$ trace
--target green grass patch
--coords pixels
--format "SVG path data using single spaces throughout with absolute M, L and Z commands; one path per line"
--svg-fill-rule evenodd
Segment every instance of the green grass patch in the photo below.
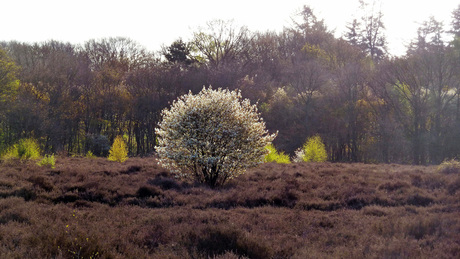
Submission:
M 281 164 L 288 164 L 291 162 L 290 159 L 289 155 L 288 155 L 283 152 L 284 151 L 278 152 L 273 144 L 271 144 L 266 147 L 269 153 L 265 156 L 264 161 L 265 162 L 275 162 Z

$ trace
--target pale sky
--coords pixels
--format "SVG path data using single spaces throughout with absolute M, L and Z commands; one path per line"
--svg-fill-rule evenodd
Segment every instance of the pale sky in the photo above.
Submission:
M 281 1 L 253 0 L 233 0 L 229 1 L 209 0 L 128 0 L 124 1 L 113 0 L 0 0 L 2 9 L 0 17 L 0 41 L 16 40 L 23 42 L 40 42 L 52 39 L 77 44 L 83 43 L 87 40 L 121 36 L 130 38 L 152 51 L 160 50 L 162 45 L 168 45 L 181 36 L 185 41 L 189 39 L 198 26 L 205 26 L 206 22 L 215 19 L 234 19 L 234 24 L 247 26 L 251 31 L 281 30 L 290 25 L 290 17 L 304 5 L 310 5 L 319 18 L 324 19 L 329 28 L 335 30 L 337 38 L 343 34 L 346 25 L 359 13 L 358 0 L 285 0 Z M 458 7 L 460 1 L 450 0 L 381 0 L 390 52 L 396 55 L 404 54 L 406 45 L 416 36 L 416 31 L 420 23 L 434 16 L 437 20 L 444 21 L 447 30 L 450 26 L 452 11 Z

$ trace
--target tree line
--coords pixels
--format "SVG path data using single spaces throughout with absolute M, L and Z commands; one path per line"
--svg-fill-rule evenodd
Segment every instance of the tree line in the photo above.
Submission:
M 156 145 L 155 128 L 160 119 L 160 112 L 179 96 L 190 92 L 197 93 L 205 86 L 216 88 L 240 89 L 243 96 L 256 103 L 270 132 L 280 132 L 274 142 L 277 149 L 291 154 L 311 136 L 320 135 L 325 143 L 330 161 L 432 164 L 460 156 L 460 6 L 452 12 L 452 23 L 447 27 L 433 17 L 422 23 L 404 56 L 394 57 L 387 52 L 383 14 L 378 11 L 366 11 L 362 17 L 349 23 L 347 32 L 338 39 L 327 27 L 324 20 L 317 18 L 312 9 L 306 5 L 292 20 L 292 24 L 281 31 L 253 32 L 230 21 L 214 20 L 197 29 L 189 41 L 178 39 L 158 52 L 151 52 L 132 40 L 120 37 L 90 40 L 81 45 L 54 41 L 40 43 L 0 42 L 0 151 L 24 138 L 37 138 L 47 153 L 83 154 L 89 151 L 96 155 L 106 155 L 116 135 L 124 136 L 131 156 L 143 156 L 152 154 Z M 363 2 L 362 9 L 371 8 Z

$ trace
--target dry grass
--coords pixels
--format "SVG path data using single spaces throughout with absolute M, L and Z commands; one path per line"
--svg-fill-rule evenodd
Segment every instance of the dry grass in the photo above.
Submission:
M 460 175 L 456 173 L 443 173 L 432 167 L 385 165 L 306 163 L 283 165 L 268 163 L 252 170 L 220 189 L 212 189 L 197 183 L 181 181 L 157 165 L 155 158 L 133 158 L 122 164 L 108 161 L 104 159 L 56 158 L 56 169 L 40 167 L 33 163 L 0 164 L 0 258 L 217 258 L 226 259 L 249 258 L 460 258 Z

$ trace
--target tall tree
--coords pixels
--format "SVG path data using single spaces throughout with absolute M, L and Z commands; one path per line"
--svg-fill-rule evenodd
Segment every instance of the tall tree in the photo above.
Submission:
M 411 42 L 408 51 L 409 54 L 419 51 L 423 50 L 428 51 L 434 48 L 443 48 L 445 44 L 443 37 L 444 35 L 444 27 L 442 22 L 438 21 L 432 16 L 419 27 L 417 31 L 417 38 Z
M 85 97 L 88 103 L 87 108 L 87 114 L 85 123 L 87 133 L 104 134 L 109 136 L 111 140 L 125 130 L 130 100 L 129 91 L 127 91 L 125 82 L 130 72 L 145 66 L 149 58 L 148 52 L 141 46 L 137 43 L 129 39 L 120 37 L 97 40 L 91 40 L 85 43 L 84 48 L 84 52 L 89 61 L 93 74 L 93 79 L 90 87 L 86 89 Z M 101 118 L 100 123 L 93 124 L 91 118 L 94 117 Z
M 182 41 L 182 39 L 179 39 L 175 41 L 168 47 L 163 49 L 162 53 L 167 60 L 168 62 L 177 64 L 190 65 L 194 62 L 193 58 L 191 56 L 191 48 L 190 44 L 188 44 Z
M 363 41 L 361 37 L 361 30 L 360 26 L 361 26 L 360 22 L 356 19 L 352 19 L 354 20 L 346 26 L 347 30 L 348 30 L 345 34 L 345 39 L 353 46 L 357 46 L 361 47 L 362 41 Z
M 383 20 L 383 14 L 380 7 L 377 10 L 377 3 L 375 0 L 370 4 L 362 0 L 360 0 L 360 8 L 363 14 L 359 21 L 355 19 L 347 26 L 348 30 L 345 35 L 345 37 L 352 45 L 357 46 L 367 53 L 374 62 L 378 62 L 382 60 L 387 53 L 387 43 L 385 33 L 385 26 Z
M 421 70 L 422 64 L 415 58 L 405 59 L 399 58 L 394 60 L 394 62 L 387 64 L 385 77 L 387 78 L 388 82 L 387 96 L 391 97 L 391 101 L 398 113 L 398 121 L 403 124 L 407 135 L 411 141 L 412 158 L 413 164 L 425 164 L 427 161 L 427 127 L 428 109 L 429 95 L 425 89 L 426 82 L 422 81 L 423 79 L 416 76 L 419 70 Z
M 448 134 L 447 130 L 451 128 L 449 121 L 449 117 L 453 115 L 450 111 L 454 101 L 458 100 L 458 96 L 460 88 L 458 71 L 459 67 L 455 59 L 455 51 L 445 43 L 444 36 L 444 29 L 443 24 L 432 17 L 428 21 L 424 22 L 418 30 L 418 37 L 412 44 L 408 52 L 409 58 L 415 58 L 421 65 L 419 70 L 415 72 L 414 76 L 418 77 L 425 83 L 424 88 L 429 95 L 429 139 L 429 161 L 432 163 L 440 163 L 447 154 L 445 149 L 443 148 L 449 144 L 446 138 Z
M 452 19 L 451 24 L 452 28 L 450 32 L 454 35 L 455 39 L 456 38 L 460 37 L 460 3 L 457 8 L 452 12 Z
M 209 73 L 209 84 L 221 87 L 235 87 L 241 78 L 248 74 L 247 67 L 250 61 L 248 54 L 252 36 L 248 29 L 245 26 L 237 28 L 232 21 L 214 20 L 207 23 L 207 28 L 200 28 L 194 34 L 192 42 L 193 48 L 197 49 L 196 57 L 202 64 L 206 65 Z
M 3 112 L 7 108 L 4 104 L 13 98 L 19 86 L 19 81 L 17 78 L 18 68 L 11 58 L 7 54 L 4 50 L 0 48 L 0 107 Z
M 325 133 L 325 139 L 328 143 L 330 148 L 330 159 L 337 161 L 362 161 L 365 159 L 363 153 L 363 145 L 369 126 L 371 123 L 368 108 L 366 104 L 368 76 L 369 72 L 369 63 L 364 54 L 358 49 L 352 46 L 344 40 L 338 40 L 330 46 L 327 55 L 329 70 L 329 78 L 327 86 L 325 87 L 323 99 L 321 104 L 324 109 L 322 117 L 323 127 L 331 130 Z
M 13 102 L 17 92 L 19 85 L 19 81 L 17 78 L 18 68 L 11 58 L 7 54 L 4 50 L 0 48 L 0 152 L 2 151 L 3 147 L 11 143 L 11 138 L 10 134 L 6 120 L 6 116 Z

